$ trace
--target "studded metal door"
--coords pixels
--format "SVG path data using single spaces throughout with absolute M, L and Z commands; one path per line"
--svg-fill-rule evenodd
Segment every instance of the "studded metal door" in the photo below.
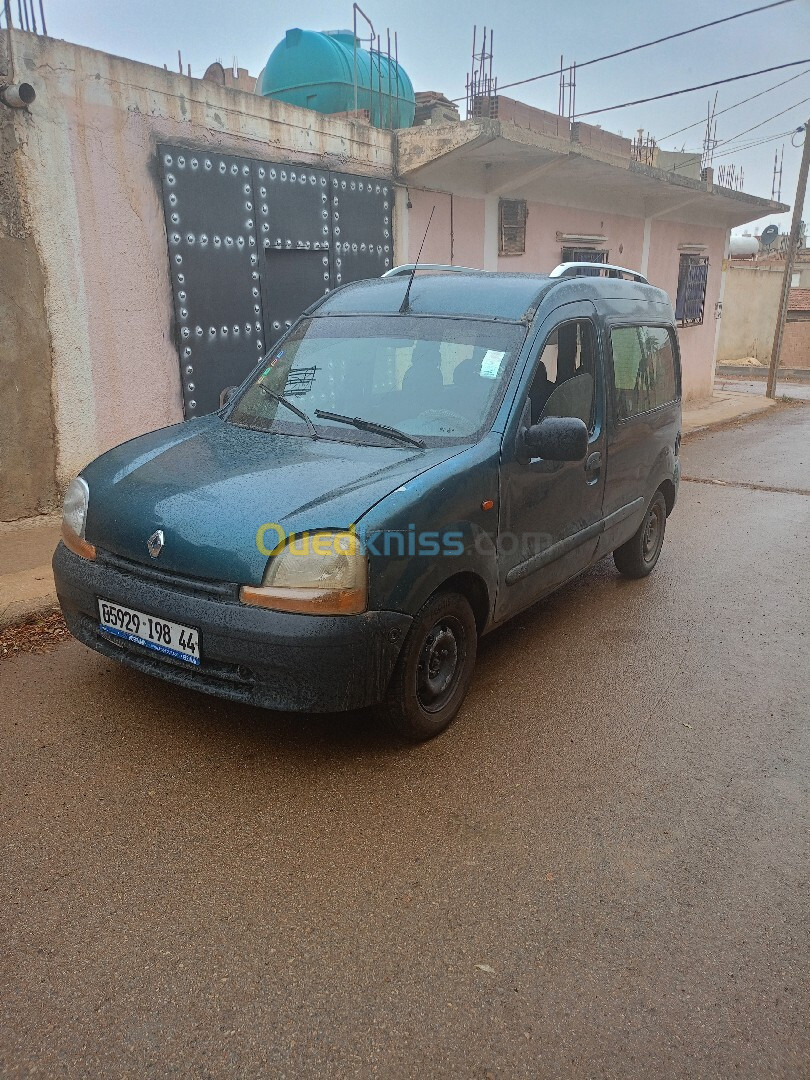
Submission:
M 218 408 L 221 389 L 241 381 L 261 357 L 310 303 L 339 284 L 380 275 L 392 265 L 392 189 L 389 182 L 300 166 L 260 161 L 174 146 L 159 146 L 185 416 L 201 415 Z
M 331 208 L 331 220 L 333 235 L 333 287 L 364 278 L 379 277 L 392 266 L 393 243 L 391 222 L 392 190 L 388 182 L 351 175 L 334 173 L 330 175 Z
M 220 390 L 240 382 L 264 352 L 264 328 L 250 161 L 241 158 L 161 147 L 165 210 L 185 417 L 200 415 L 218 408 Z
M 267 314 L 267 348 L 284 333 L 305 308 L 331 288 L 330 260 L 331 232 L 328 207 L 329 173 L 307 167 L 254 162 L 254 183 L 259 196 L 258 213 L 264 303 Z

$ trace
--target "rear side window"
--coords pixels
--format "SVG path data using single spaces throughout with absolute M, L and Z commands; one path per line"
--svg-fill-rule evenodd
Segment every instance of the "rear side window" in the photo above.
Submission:
M 611 331 L 614 389 L 617 419 L 624 419 L 659 408 L 674 401 L 677 396 L 677 385 L 674 341 L 670 330 L 662 327 L 634 326 L 630 327 L 615 327 Z

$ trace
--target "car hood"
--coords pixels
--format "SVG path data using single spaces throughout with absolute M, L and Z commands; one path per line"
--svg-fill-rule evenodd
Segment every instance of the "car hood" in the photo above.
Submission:
M 160 430 L 118 446 L 91 463 L 82 473 L 90 489 L 86 536 L 96 547 L 145 564 L 205 579 L 260 584 L 268 558 L 257 549 L 257 533 L 262 525 L 276 522 L 287 534 L 321 528 L 348 528 L 391 491 L 464 449 L 458 446 L 427 449 L 363 445 L 252 431 L 211 416 Z M 157 559 L 150 557 L 146 542 L 157 529 L 164 532 L 164 546 Z M 268 547 L 275 546 L 277 533 L 270 531 Z

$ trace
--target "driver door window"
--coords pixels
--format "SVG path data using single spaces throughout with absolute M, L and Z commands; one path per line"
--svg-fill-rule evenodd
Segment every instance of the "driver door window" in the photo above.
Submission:
M 555 329 L 546 341 L 539 356 L 529 396 L 531 401 L 531 423 L 535 424 L 547 416 L 577 417 L 583 420 L 590 431 L 594 431 L 596 404 L 596 337 L 591 320 L 583 319 L 562 324 Z

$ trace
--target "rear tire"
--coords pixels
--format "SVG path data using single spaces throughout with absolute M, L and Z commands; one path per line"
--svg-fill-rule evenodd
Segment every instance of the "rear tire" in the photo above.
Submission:
M 411 742 L 420 742 L 434 737 L 446 729 L 458 712 L 469 687 L 477 654 L 477 627 L 471 607 L 466 598 L 456 592 L 440 592 L 431 597 L 416 616 L 403 645 L 384 703 L 384 710 L 389 724 L 400 737 Z
M 651 573 L 657 563 L 663 545 L 666 523 L 666 505 L 663 495 L 660 490 L 655 493 L 645 513 L 643 521 L 632 538 L 613 552 L 614 562 L 620 573 L 628 578 L 639 579 Z

